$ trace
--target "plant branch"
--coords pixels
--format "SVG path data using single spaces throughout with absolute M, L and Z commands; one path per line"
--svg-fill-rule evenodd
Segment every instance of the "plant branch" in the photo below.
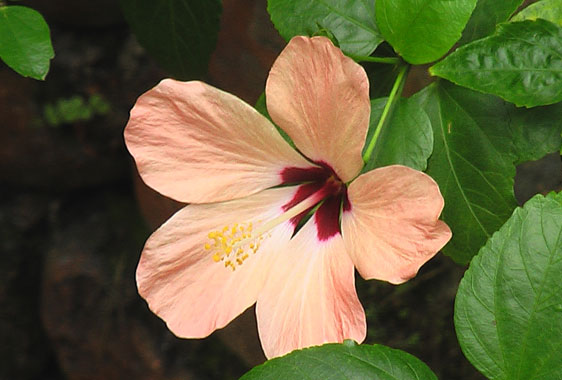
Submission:
M 367 163 L 372 155 L 374 149 L 378 138 L 383 127 L 386 123 L 391 110 L 399 99 L 406 78 L 406 74 L 410 65 L 403 65 L 399 68 L 399 72 L 391 91 L 388 99 L 371 140 L 369 142 L 368 147 L 363 156 L 364 163 Z

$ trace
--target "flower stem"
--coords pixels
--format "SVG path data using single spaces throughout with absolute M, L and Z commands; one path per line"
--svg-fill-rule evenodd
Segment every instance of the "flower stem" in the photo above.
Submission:
M 358 62 L 372 62 L 376 63 L 393 64 L 398 64 L 401 62 L 400 58 L 394 57 L 383 57 L 363 56 L 357 55 L 347 54 L 348 56 Z
M 369 160 L 372 154 L 376 144 L 376 142 L 383 127 L 386 123 L 390 112 L 396 103 L 400 98 L 400 94 L 402 90 L 406 77 L 409 65 L 403 65 L 399 68 L 399 72 L 391 91 L 388 99 L 381 116 L 377 125 L 374 133 L 363 156 L 364 161 L 366 164 Z

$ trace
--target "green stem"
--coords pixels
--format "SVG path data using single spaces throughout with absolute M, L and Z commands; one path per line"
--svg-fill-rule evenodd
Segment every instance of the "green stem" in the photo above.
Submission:
M 348 56 L 358 62 L 371 62 L 389 64 L 398 64 L 402 61 L 399 58 L 395 57 L 379 57 L 367 56 L 363 56 L 348 54 Z
M 399 72 L 391 91 L 388 99 L 371 140 L 369 142 L 368 147 L 363 156 L 364 163 L 367 163 L 371 156 L 375 147 L 377 140 L 382 129 L 386 122 L 390 112 L 396 103 L 400 98 L 400 96 L 409 66 L 410 65 L 404 65 L 400 67 Z

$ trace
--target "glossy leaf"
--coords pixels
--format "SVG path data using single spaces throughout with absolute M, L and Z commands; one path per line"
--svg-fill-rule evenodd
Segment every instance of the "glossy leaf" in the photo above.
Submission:
M 453 237 L 442 251 L 460 263 L 468 263 L 494 232 L 508 219 L 516 205 L 513 190 L 513 181 L 515 173 L 515 164 L 537 158 L 560 149 L 562 126 L 562 103 L 550 106 L 531 109 L 519 109 L 495 96 L 487 95 L 456 86 L 446 82 L 440 82 L 425 89 L 417 98 L 421 107 L 426 111 L 430 119 L 434 134 L 433 153 L 429 160 L 427 173 L 437 181 L 445 200 L 445 206 L 442 217 L 453 231 Z
M 431 62 L 445 55 L 459 38 L 476 4 L 476 0 L 376 0 L 376 16 L 377 24 L 382 35 L 407 62 L 414 64 L 421 64 Z
M 221 0 L 171 0 L 161 1 L 139 0 L 121 0 L 120 2 L 126 19 L 139 41 L 157 62 L 175 78 L 185 80 L 201 76 L 206 73 L 210 56 L 215 48 L 219 26 L 221 8 Z
M 342 344 L 330 344 L 294 351 L 286 356 L 270 360 L 261 365 L 254 368 L 239 380 L 267 380 L 290 379 L 322 380 L 331 379 L 361 379 L 384 380 L 437 380 L 435 374 L 422 362 L 413 356 L 402 351 L 379 345 L 358 345 L 352 341 L 347 341 Z
M 527 202 L 523 208 L 518 208 L 507 222 L 486 244 L 472 262 L 459 286 L 455 304 L 455 326 L 462 349 L 467 358 L 489 379 L 524 380 L 532 379 L 551 380 L 562 378 L 562 293 L 561 284 L 562 262 L 562 195 L 553 193 L 545 197 L 538 195 Z
M 268 0 L 268 10 L 272 21 L 278 31 L 287 41 L 297 35 L 312 35 L 323 30 L 329 31 L 336 39 L 341 49 L 346 53 L 356 55 L 370 55 L 381 42 L 382 38 L 375 23 L 375 0 L 319 0 L 315 1 L 303 0 Z
M 433 133 L 430 120 L 415 98 L 402 98 L 395 107 L 389 121 L 381 132 L 370 161 L 366 163 L 364 171 L 383 166 L 399 164 L 423 171 L 427 166 L 427 161 L 433 149 Z M 371 101 L 371 114 L 368 141 L 373 134 L 388 98 L 379 98 Z
M 462 86 L 483 92 L 497 95 L 519 106 L 531 107 L 556 103 L 562 100 L 562 28 L 544 20 L 536 20 L 502 24 L 494 35 L 474 42 L 458 49 L 442 61 L 429 69 L 432 74 L 445 78 Z
M 514 16 L 511 20 L 512 21 L 535 20 L 539 18 L 546 20 L 558 25 L 558 26 L 562 26 L 562 1 L 558 0 L 542 0 L 537 2 L 530 5 Z
M 49 27 L 40 13 L 30 8 L 22 6 L 0 6 L 0 58 L 10 67 L 24 77 L 31 77 L 37 79 L 44 80 L 49 70 L 50 60 L 54 57 L 54 53 L 51 43 Z
M 536 107 L 532 109 L 518 108 L 506 105 L 510 128 L 514 152 L 516 153 L 516 165 L 528 161 L 532 161 L 540 159 L 549 153 L 562 149 L 562 102 L 548 106 Z
M 464 30 L 459 44 L 463 45 L 472 41 L 488 36 L 494 32 L 497 24 L 507 21 L 509 18 L 523 2 L 523 0 L 478 0 L 477 4 Z

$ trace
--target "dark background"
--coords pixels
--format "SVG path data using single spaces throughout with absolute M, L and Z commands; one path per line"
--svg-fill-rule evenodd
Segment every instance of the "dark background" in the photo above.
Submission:
M 144 242 L 148 235 L 179 206 L 148 189 L 139 181 L 121 136 L 135 98 L 167 76 L 140 47 L 122 17 L 116 1 L 35 0 L 26 3 L 44 14 L 51 28 L 56 56 L 44 83 L 21 77 L 0 62 L 0 379 L 48 379 L 52 380 L 121 379 L 234 379 L 264 360 L 259 346 L 252 309 L 224 329 L 203 340 L 182 340 L 175 338 L 158 318 L 151 314 L 135 290 L 134 271 Z M 440 254 L 424 266 L 416 278 L 401 286 L 357 279 L 359 292 L 369 319 L 368 343 L 379 343 L 406 350 L 426 362 L 441 379 L 483 379 L 464 358 L 456 340 L 452 319 L 454 296 L 464 269 Z M 268 19 L 265 0 L 225 0 L 218 45 L 205 80 L 254 104 L 263 88 L 269 67 L 284 44 Z M 534 194 L 562 188 L 562 168 L 559 155 L 553 154 L 542 160 L 519 167 L 515 193 L 521 203 Z M 109 111 L 86 120 L 50 125 L 44 109 L 60 100 L 78 96 L 84 99 L 98 94 L 110 105 Z M 428 83 L 424 68 L 413 70 L 406 89 L 410 94 Z

